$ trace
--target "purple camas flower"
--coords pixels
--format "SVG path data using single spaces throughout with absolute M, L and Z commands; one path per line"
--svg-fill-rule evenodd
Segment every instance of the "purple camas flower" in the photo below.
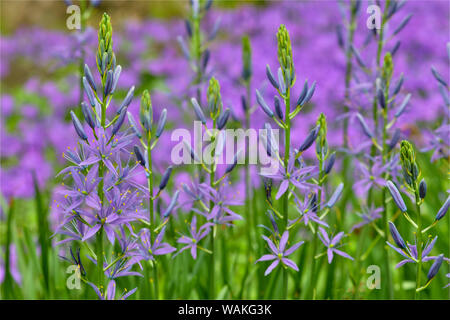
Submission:
M 351 256 L 344 252 L 340 250 L 336 249 L 336 246 L 344 236 L 344 232 L 339 232 L 336 236 L 331 239 L 329 237 L 327 233 L 323 228 L 319 227 L 319 233 L 317 233 L 317 235 L 322 242 L 327 248 L 328 263 L 331 264 L 333 257 L 334 253 L 349 259 L 354 260 Z
M 90 282 L 87 283 L 93 288 L 97 295 L 100 300 L 124 300 L 126 299 L 134 293 L 136 292 L 137 288 L 135 288 L 130 291 L 125 290 L 117 299 L 116 294 L 116 284 L 115 280 L 110 280 L 106 289 L 106 290 L 105 294 L 102 293 L 97 286 Z
M 195 260 L 197 256 L 197 248 L 199 248 L 198 244 L 200 240 L 201 240 L 209 234 L 211 227 L 215 224 L 211 223 L 206 223 L 200 227 L 197 232 L 197 219 L 195 215 L 192 219 L 189 229 L 190 236 L 183 235 L 177 239 L 177 242 L 183 244 L 187 244 L 178 251 L 174 257 L 186 249 L 190 249 L 190 253 Z
M 407 247 L 403 248 L 399 248 L 395 246 L 388 242 L 386 243 L 397 252 L 402 255 L 405 259 L 399 262 L 396 266 L 397 269 L 407 263 L 417 263 L 418 259 L 417 246 L 415 245 L 407 244 Z M 428 262 L 426 261 L 436 260 L 439 256 L 428 256 L 433 248 L 438 237 L 437 236 L 432 240 L 427 242 L 424 246 L 422 252 L 422 262 Z M 450 260 L 447 258 L 442 258 L 449 262 Z
M 365 195 L 369 190 L 375 186 L 379 187 L 383 187 L 386 183 L 386 181 L 383 177 L 387 169 L 387 165 L 383 165 L 380 158 L 376 158 L 374 164 L 369 170 L 366 164 L 359 162 L 357 168 L 359 172 L 360 179 L 354 183 L 353 188 L 359 195 Z
M 370 208 L 367 207 L 363 208 L 363 212 L 361 214 L 357 214 L 362 218 L 363 221 L 356 224 L 351 228 L 350 232 L 352 232 L 356 229 L 358 229 L 368 224 L 369 224 L 378 219 L 382 217 L 380 213 L 384 210 L 383 209 L 382 207 L 375 208 L 373 204 Z
M 145 228 L 140 231 L 138 235 L 138 240 L 134 249 L 128 253 L 129 256 L 144 260 L 155 260 L 155 256 L 160 255 L 165 255 L 176 251 L 176 249 L 167 243 L 163 242 L 162 243 L 166 228 L 165 225 L 152 243 L 151 244 L 150 230 Z
M 206 217 L 210 221 L 214 222 L 216 224 L 223 224 L 230 225 L 231 222 L 235 220 L 241 220 L 244 218 L 229 208 L 229 206 L 238 206 L 243 205 L 241 201 L 234 198 L 231 194 L 230 190 L 228 190 L 222 185 L 215 189 L 206 184 L 201 184 L 199 187 L 201 192 L 206 200 L 213 202 L 213 208 L 205 212 L 201 210 L 194 209 L 194 211 Z
M 317 201 L 317 197 L 316 193 L 311 193 L 306 196 L 303 202 L 297 197 L 295 197 L 296 210 L 300 213 L 300 218 L 290 221 L 291 226 L 292 225 L 302 220 L 306 227 L 310 222 L 314 222 L 325 227 L 328 227 L 328 224 L 320 219 L 316 212 L 318 207 Z
M 277 245 L 269 238 L 263 235 L 263 238 L 267 243 L 271 252 L 271 254 L 264 255 L 259 259 L 255 262 L 266 261 L 276 260 L 271 263 L 271 264 L 266 270 L 264 275 L 266 276 L 271 273 L 276 266 L 281 262 L 285 266 L 293 269 L 297 272 L 299 270 L 297 265 L 291 260 L 286 258 L 298 249 L 305 241 L 301 241 L 295 244 L 288 249 L 286 247 L 288 240 L 289 236 L 289 232 L 285 231 L 282 235 L 280 240 Z
M 422 153 L 423 152 L 433 151 L 431 161 L 436 161 L 442 158 L 447 160 L 450 156 L 450 124 L 443 124 L 438 128 L 431 133 L 430 141 L 429 141 L 427 146 L 421 149 Z
M 306 182 L 308 180 L 316 176 L 318 172 L 317 167 L 313 166 L 306 166 L 298 168 L 294 166 L 296 162 L 294 154 L 292 154 L 288 162 L 287 171 L 283 164 L 280 160 L 278 173 L 274 174 L 269 174 L 263 173 L 262 176 L 281 182 L 280 186 L 276 195 L 276 199 L 278 199 L 287 191 L 290 184 L 294 185 L 297 188 L 303 190 L 308 190 L 312 188 L 318 189 L 316 188 L 318 187 L 314 184 Z

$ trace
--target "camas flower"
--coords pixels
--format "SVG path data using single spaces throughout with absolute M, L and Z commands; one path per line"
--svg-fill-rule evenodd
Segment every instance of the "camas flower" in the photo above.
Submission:
M 106 132 L 109 131 L 102 128 L 98 128 L 98 140 L 95 140 L 90 143 L 85 145 L 85 149 L 90 152 L 89 156 L 87 159 L 80 163 L 80 165 L 91 165 L 96 163 L 101 162 L 112 172 L 117 172 L 111 160 L 114 154 L 120 153 L 125 147 L 129 146 L 132 142 L 134 135 L 129 135 L 117 134 L 116 136 L 112 137 Z
M 396 266 L 397 269 L 407 263 L 418 263 L 418 255 L 417 248 L 416 244 L 413 245 L 408 243 L 406 248 L 402 249 L 395 246 L 388 242 L 386 243 L 397 252 L 402 255 L 405 259 L 399 262 Z M 425 244 L 422 253 L 422 262 L 434 260 L 438 258 L 437 256 L 428 256 L 433 248 L 438 237 L 436 236 L 431 242 L 429 241 Z M 450 261 L 447 257 L 443 259 L 447 261 Z
M 202 239 L 207 235 L 208 235 L 214 223 L 206 223 L 200 227 L 197 232 L 197 219 L 195 215 L 192 219 L 191 224 L 189 229 L 191 237 L 183 235 L 179 238 L 178 238 L 177 242 L 182 244 L 186 244 L 186 246 L 180 249 L 174 256 L 174 257 L 185 250 L 190 248 L 191 255 L 195 260 L 197 256 L 197 252 L 198 242 Z
M 383 176 L 387 169 L 387 165 L 383 165 L 380 158 L 375 158 L 372 168 L 368 169 L 365 163 L 359 162 L 357 166 L 360 174 L 360 180 L 354 183 L 353 188 L 359 195 L 365 195 L 369 190 L 375 186 L 384 187 L 386 183 L 386 181 Z
M 277 247 L 274 242 L 267 237 L 263 235 L 263 238 L 267 243 L 271 252 L 271 254 L 264 255 L 259 259 L 255 262 L 275 260 L 266 270 L 264 275 L 266 276 L 271 273 L 276 266 L 281 262 L 284 266 L 289 267 L 295 270 L 295 271 L 299 271 L 297 265 L 291 260 L 286 257 L 290 255 L 300 247 L 305 241 L 301 241 L 295 244 L 288 249 L 286 249 L 286 245 L 288 241 L 289 236 L 289 232 L 285 231 L 282 235 Z
M 145 228 L 140 231 L 138 236 L 139 240 L 135 249 L 127 255 L 140 258 L 144 260 L 155 260 L 154 255 L 164 255 L 176 251 L 176 249 L 167 243 L 163 242 L 162 241 L 166 229 L 167 228 L 164 226 L 152 244 L 150 238 L 150 230 Z
M 346 253 L 339 250 L 335 247 L 338 242 L 344 237 L 344 232 L 340 232 L 334 237 L 330 240 L 329 236 L 323 228 L 319 227 L 319 232 L 321 232 L 316 234 L 319 238 L 327 248 L 328 263 L 331 264 L 331 263 L 333 259 L 333 254 L 335 253 L 349 259 L 354 260 L 353 258 Z
M 382 207 L 375 208 L 373 204 L 371 207 L 367 207 L 363 208 L 363 212 L 361 213 L 356 213 L 364 220 L 356 224 L 351 228 L 350 232 L 352 232 L 356 229 L 358 229 L 368 224 L 369 224 L 377 219 L 381 218 L 381 214 L 379 214 L 383 211 Z
M 98 177 L 98 166 L 94 164 L 90 169 L 86 176 L 85 176 L 76 169 L 71 169 L 69 174 L 73 179 L 73 186 L 69 189 L 62 191 L 67 196 L 74 198 L 80 197 L 82 198 L 90 195 L 94 191 L 95 191 L 97 186 L 100 181 Z
M 310 221 L 317 223 L 325 227 L 328 227 L 328 224 L 320 219 L 316 212 L 318 207 L 317 200 L 317 193 L 311 193 L 306 196 L 303 202 L 296 196 L 294 201 L 295 201 L 297 211 L 300 213 L 300 218 L 290 221 L 291 226 L 296 223 L 300 220 L 304 220 L 303 221 L 306 227 Z
M 242 205 L 241 201 L 233 199 L 229 192 L 228 193 L 223 184 L 217 189 L 212 189 L 209 185 L 205 184 L 201 184 L 199 187 L 206 201 L 210 201 L 214 204 L 213 208 L 207 212 L 200 211 L 196 209 L 192 210 L 204 216 L 209 220 L 211 220 L 216 224 L 223 224 L 230 225 L 230 222 L 237 220 L 243 220 L 242 216 L 241 216 L 230 209 L 229 206 L 238 206 Z
M 99 299 L 102 300 L 125 300 L 135 292 L 136 292 L 137 288 L 135 288 L 128 292 L 127 292 L 126 288 L 125 290 L 120 296 L 118 299 L 116 299 L 116 284 L 115 280 L 110 280 L 107 287 L 105 295 L 103 295 L 96 285 L 92 284 L 94 283 L 88 282 L 88 283 L 95 291 Z
M 431 138 L 427 147 L 421 149 L 421 152 L 427 152 L 433 150 L 433 155 L 432 153 L 431 161 L 433 162 L 441 158 L 448 159 L 450 156 L 450 124 L 444 124 L 431 133 Z
M 296 160 L 294 154 L 292 154 L 288 162 L 287 173 L 284 165 L 280 160 L 279 166 L 279 170 L 277 174 L 260 174 L 266 177 L 275 180 L 281 181 L 279 189 L 276 195 L 276 199 L 278 199 L 287 191 L 290 184 L 291 184 L 300 189 L 304 190 L 308 190 L 312 188 L 317 188 L 316 184 L 305 182 L 315 176 L 318 172 L 317 167 L 313 166 L 305 166 L 300 168 L 296 168 L 295 165 Z

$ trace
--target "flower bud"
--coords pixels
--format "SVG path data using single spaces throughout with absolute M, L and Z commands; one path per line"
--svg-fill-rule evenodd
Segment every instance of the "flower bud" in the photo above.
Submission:
M 310 101 L 314 93 L 316 85 L 316 84 L 315 80 L 309 89 L 305 97 L 300 103 L 300 105 L 303 105 Z
M 403 73 L 402 73 L 399 79 L 395 85 L 393 90 L 392 95 L 397 95 L 400 91 L 404 80 L 404 76 Z
M 247 111 L 248 108 L 246 99 L 244 95 L 241 95 L 241 105 L 243 110 L 246 111 Z
M 430 267 L 429 271 L 427 275 L 428 280 L 430 280 L 435 277 L 439 270 L 442 264 L 444 256 L 443 254 L 440 254 L 435 260 L 431 267 Z
M 397 118 L 401 116 L 401 115 L 404 111 L 411 97 L 411 94 L 407 94 L 403 100 L 401 104 L 397 110 L 394 116 Z
M 120 129 L 125 119 L 125 118 L 127 111 L 126 109 L 123 109 L 118 118 L 116 122 L 113 127 L 112 131 L 112 135 L 115 135 Z
M 443 78 L 437 71 L 433 65 L 431 68 L 431 71 L 436 80 L 442 84 L 443 86 L 447 88 L 448 86 L 446 82 Z
M 330 198 L 326 205 L 326 207 L 331 208 L 333 207 L 340 197 L 343 191 L 344 184 L 342 183 L 340 183 Z
M 382 109 L 385 109 L 386 107 L 386 102 L 384 93 L 382 89 L 380 88 L 378 88 L 377 91 L 377 97 L 379 105 Z
M 85 120 L 88 125 L 93 129 L 95 129 L 95 123 L 89 106 L 83 101 L 81 104 L 81 109 Z
M 319 128 L 320 129 L 317 125 L 315 128 L 311 130 L 300 147 L 299 148 L 299 152 L 303 152 L 309 148 L 315 141 L 319 132 Z
M 445 215 L 449 208 L 450 204 L 450 196 L 449 196 L 444 204 L 439 210 L 435 218 L 436 221 L 441 220 Z
M 113 82 L 111 88 L 110 94 L 112 94 L 114 93 L 120 76 L 121 72 L 122 69 L 120 65 L 115 68 L 113 78 Z
M 225 127 L 230 115 L 230 110 L 228 107 L 219 117 L 217 121 L 217 126 L 218 130 L 221 130 Z
M 361 114 L 357 113 L 357 115 L 356 116 L 360 123 L 364 132 L 369 138 L 373 138 L 373 134 L 371 130 L 370 130 Z
M 202 65 L 202 69 L 205 70 L 206 70 L 206 68 L 208 64 L 210 57 L 210 52 L 209 50 L 205 50 L 204 55 L 203 53 Z
M 132 129 L 138 138 L 140 139 L 142 138 L 142 134 L 135 121 L 133 115 L 129 112 L 127 110 L 127 114 L 128 120 Z
M 128 107 L 131 102 L 133 98 L 135 88 L 133 85 L 129 90 L 127 94 L 119 108 L 117 112 L 117 114 L 121 114 L 123 109 Z
M 305 98 L 308 92 L 308 87 L 307 80 L 305 80 L 303 88 L 300 94 L 296 104 L 297 106 L 302 105 L 302 102 Z
M 231 172 L 236 166 L 238 162 L 238 159 L 241 153 L 241 150 L 240 150 L 234 155 L 233 162 L 226 167 L 225 174 L 227 174 Z
M 329 174 L 331 171 L 334 165 L 336 157 L 336 154 L 334 153 L 333 152 L 327 161 L 326 161 L 324 169 L 325 174 Z
M 192 29 L 190 21 L 186 19 L 185 22 L 185 26 L 188 37 L 190 37 L 191 39 L 192 35 Z
M 86 140 L 87 142 L 87 136 L 82 125 L 81 124 L 79 120 L 73 111 L 70 112 L 70 113 L 75 130 L 78 135 L 82 140 Z
M 156 138 L 159 138 L 161 135 L 164 129 L 167 119 L 167 109 L 163 109 L 163 110 L 160 116 L 158 123 L 157 129 L 155 134 Z
M 148 90 L 144 90 L 144 91 L 141 97 L 140 108 L 139 114 L 140 122 L 147 132 L 151 130 L 152 127 L 153 117 L 151 98 L 149 93 Z
M 400 139 L 400 129 L 397 128 L 394 133 L 390 142 L 389 141 L 388 150 L 391 151 L 393 150 Z
M 159 185 L 159 190 L 163 190 L 167 185 L 170 179 L 170 178 L 172 171 L 172 166 L 169 166 L 164 173 L 161 179 L 161 181 Z
M 279 86 L 272 73 L 269 65 L 267 63 L 266 68 L 266 75 L 268 79 L 274 88 L 279 89 Z
M 416 163 L 415 151 L 411 143 L 406 140 L 401 141 L 400 158 L 403 170 L 403 173 L 405 180 L 410 187 L 414 188 L 414 184 L 419 176 L 419 169 Z
M 217 113 L 221 111 L 222 107 L 222 101 L 220 91 L 220 85 L 218 81 L 213 77 L 209 80 L 209 85 L 207 91 L 207 99 L 210 113 L 213 118 Z
M 85 64 L 84 67 L 84 75 L 86 78 L 93 91 L 96 91 L 96 87 L 94 79 L 90 70 L 87 64 Z
M 88 99 L 91 106 L 94 107 L 96 99 L 93 91 L 86 78 L 87 77 L 83 77 L 83 85 L 85 93 Z
M 113 81 L 113 72 L 114 71 L 110 70 L 107 72 L 107 76 L 104 89 L 104 95 L 105 97 L 109 95 L 112 89 Z
M 403 249 L 406 249 L 406 244 L 395 226 L 392 222 L 389 222 L 389 227 L 391 235 L 394 241 L 397 246 Z
M 256 91 L 256 98 L 258 103 L 266 114 L 270 117 L 273 117 L 274 115 L 273 111 L 270 108 L 266 103 L 264 99 L 261 95 L 259 91 L 257 89 Z
M 419 185 L 419 195 L 421 199 L 424 199 L 426 195 L 427 189 L 427 185 L 424 179 L 422 179 Z
M 286 83 L 283 74 L 282 68 L 278 68 L 278 73 L 277 71 L 278 79 L 279 89 L 283 95 L 286 93 Z
M 202 123 L 202 124 L 206 124 L 206 119 L 200 106 L 195 98 L 191 98 L 191 102 L 194 108 L 194 112 L 196 113 L 197 117 Z
M 144 167 L 146 166 L 146 162 L 144 157 L 141 152 L 140 148 L 138 146 L 134 146 L 134 151 L 137 161 Z
M 274 96 L 274 100 L 275 112 L 277 116 L 280 120 L 283 120 L 284 117 L 279 98 L 278 96 Z
M 285 25 L 281 24 L 279 28 L 277 34 L 277 49 L 278 59 L 281 67 L 286 69 L 293 70 L 292 57 L 292 49 L 291 42 L 288 30 L 286 29 Z
M 388 181 L 386 185 L 387 186 L 392 197 L 394 201 L 397 206 L 402 212 L 406 212 L 407 210 L 407 208 L 403 199 L 400 193 L 397 188 L 392 181 Z
M 165 218 L 166 218 L 170 215 L 174 208 L 177 202 L 179 194 L 179 190 L 177 190 L 172 198 L 170 203 L 166 210 L 164 211 L 163 216 Z

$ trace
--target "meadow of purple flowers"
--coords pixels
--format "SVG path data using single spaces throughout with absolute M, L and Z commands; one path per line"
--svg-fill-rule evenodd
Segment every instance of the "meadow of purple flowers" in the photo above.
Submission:
M 193 0 L 178 3 L 185 9 L 185 18 L 126 20 L 116 28 L 114 15 L 103 14 L 100 23 L 88 19 L 82 31 L 53 31 L 31 25 L 1 36 L 0 219 L 0 268 L 1 298 L 12 299 L 80 298 L 121 299 L 275 298 L 292 299 L 448 299 L 449 256 L 448 183 L 450 140 L 449 112 L 450 50 L 450 4 L 445 1 L 281 1 L 249 4 L 239 3 L 236 9 L 223 9 L 211 1 Z M 259 174 L 258 166 L 237 163 L 238 157 L 249 145 L 239 145 L 232 164 L 173 165 L 170 155 L 175 144 L 170 135 L 175 128 L 193 129 L 193 120 L 200 120 L 212 142 L 210 151 L 217 159 L 222 153 L 225 128 L 267 128 L 265 147 L 268 156 L 279 161 L 279 173 Z M 376 4 L 381 8 L 381 30 L 367 28 L 368 6 Z M 66 268 L 75 265 L 81 288 L 70 286 Z M 89 3 L 90 10 L 108 13 L 108 1 Z M 31 70 L 15 84 L 14 73 L 24 69 Z M 272 129 L 280 129 L 280 141 L 269 140 Z M 369 268 L 378 267 L 380 278 L 370 278 Z

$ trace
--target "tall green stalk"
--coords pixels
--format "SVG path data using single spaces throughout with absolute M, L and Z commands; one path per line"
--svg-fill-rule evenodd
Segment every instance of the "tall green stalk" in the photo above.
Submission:
M 315 295 L 314 290 L 316 285 L 318 274 L 316 274 L 316 260 L 315 256 L 317 251 L 318 241 L 318 235 L 314 233 L 312 242 L 311 253 L 310 280 L 307 295 L 308 299 L 313 299 Z M 322 197 L 322 188 L 323 172 L 322 167 L 323 169 L 323 159 L 321 156 L 319 159 L 319 185 L 318 198 L 317 202 L 318 202 L 317 212 L 320 212 L 320 200 Z
M 284 158 L 284 164 L 287 175 L 288 173 L 288 165 L 290 154 L 290 140 L 291 142 L 290 133 L 291 127 L 289 113 L 290 115 L 290 87 L 286 88 L 286 92 L 284 100 L 285 104 L 285 124 L 286 126 L 284 140 L 285 149 Z M 283 228 L 287 231 L 288 221 L 288 210 L 289 192 L 286 192 L 283 196 Z M 283 299 L 286 299 L 288 294 L 288 270 L 284 268 L 283 273 Z
M 209 270 L 209 298 L 214 300 L 215 294 L 215 239 L 216 227 L 214 224 L 213 230 L 210 237 L 210 246 L 211 250 Z M 214 163 L 211 167 L 210 178 L 210 187 L 214 189 L 215 183 L 215 166 Z M 211 213 L 214 206 L 214 202 L 210 199 L 209 208 Z M 213 118 L 213 128 L 216 129 L 216 120 L 217 119 Z M 211 139 L 212 145 L 215 141 L 214 134 Z M 214 152 L 214 150 L 211 151 Z
M 149 218 L 150 228 L 152 228 L 154 221 L 154 209 L 153 186 L 153 168 L 152 163 L 151 140 L 151 133 L 149 130 L 147 140 L 147 156 L 148 168 L 147 179 L 149 191 Z M 155 259 L 152 264 L 153 270 L 153 276 L 154 298 L 158 300 L 159 293 L 158 282 L 157 263 Z M 150 242 L 153 243 L 153 230 L 150 233 Z
M 416 268 L 416 288 L 414 298 L 416 299 L 420 299 L 420 291 L 416 291 L 421 287 L 422 261 L 422 221 L 420 203 L 419 191 L 417 185 L 416 181 L 415 183 L 415 197 L 417 216 L 417 242 L 416 246 L 417 250 L 417 256 L 418 260 Z

